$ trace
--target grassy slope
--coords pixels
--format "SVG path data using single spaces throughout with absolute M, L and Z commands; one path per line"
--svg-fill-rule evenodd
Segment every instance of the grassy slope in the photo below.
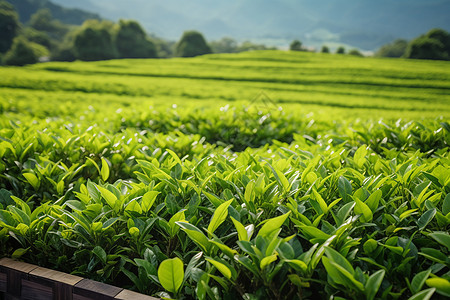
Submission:
M 295 111 L 309 111 L 330 113 L 330 108 L 338 115 L 350 115 L 379 118 L 416 118 L 442 116 L 446 118 L 450 115 L 450 64 L 446 62 L 381 59 L 346 56 L 272 51 L 224 55 L 211 55 L 189 59 L 151 60 L 118 60 L 95 62 L 47 63 L 21 68 L 0 68 L 0 84 L 2 99 L 14 102 L 24 98 L 58 99 L 70 102 L 93 97 L 92 105 L 108 102 L 149 104 L 174 103 L 179 105 L 214 106 L 237 101 L 247 103 L 265 98 Z M 103 95 L 85 95 L 73 92 L 94 93 Z

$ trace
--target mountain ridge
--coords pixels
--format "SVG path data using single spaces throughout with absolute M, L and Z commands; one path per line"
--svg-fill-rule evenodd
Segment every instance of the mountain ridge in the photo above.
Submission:
M 206 0 L 192 0 L 188 2 L 181 0 L 152 1 L 144 0 L 129 0 L 125 2 L 120 0 L 82 0 L 78 1 L 64 0 L 52 0 L 52 2 L 68 7 L 79 8 L 95 12 L 108 19 L 131 18 L 138 21 L 150 32 L 167 39 L 177 40 L 185 30 L 195 29 L 203 33 L 208 40 L 218 39 L 227 35 L 239 40 L 275 38 L 287 40 L 300 39 L 306 44 L 317 44 L 329 42 L 348 44 L 367 50 L 372 50 L 396 38 L 412 39 L 434 27 L 450 30 L 450 19 L 447 15 L 450 11 L 450 0 L 398 0 L 394 1 L 390 0 L 323 0 L 319 3 L 313 0 L 230 0 L 226 2 L 218 2 Z M 326 39 L 330 36 L 334 37 L 331 41 Z

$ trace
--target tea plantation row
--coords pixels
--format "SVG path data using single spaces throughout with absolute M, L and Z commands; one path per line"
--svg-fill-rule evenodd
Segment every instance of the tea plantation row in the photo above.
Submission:
M 10 256 L 47 267 L 134 289 L 151 295 L 170 298 L 229 299 L 235 298 L 254 299 L 342 299 L 416 299 L 445 298 L 450 296 L 450 189 L 448 69 L 432 62 L 397 62 L 384 60 L 314 56 L 307 53 L 258 52 L 187 59 L 35 65 L 31 68 L 0 68 L 1 107 L 0 132 L 0 256 Z M 290 95 L 294 97 L 286 103 L 277 100 Z M 360 108 L 346 110 L 354 104 Z

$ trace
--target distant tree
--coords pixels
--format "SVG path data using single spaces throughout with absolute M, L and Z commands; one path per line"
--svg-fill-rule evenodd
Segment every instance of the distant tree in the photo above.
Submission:
M 429 38 L 434 39 L 439 41 L 443 44 L 444 48 L 444 50 L 450 57 L 450 33 L 442 29 L 434 28 L 436 29 L 432 29 L 425 35 Z
M 214 41 L 210 43 L 212 49 L 214 53 L 234 53 L 238 51 L 238 45 L 237 41 L 229 37 L 224 37 L 218 41 Z
M 409 43 L 405 53 L 404 57 L 408 58 L 419 59 L 446 60 L 450 59 L 450 34 L 444 30 L 440 29 L 431 29 L 427 34 L 420 36 Z
M 339 54 L 345 54 L 345 48 L 341 46 L 337 48 L 336 53 Z
M 266 45 L 262 44 L 255 44 L 249 41 L 245 41 L 240 45 L 238 47 L 238 52 L 250 51 L 261 50 L 274 50 L 277 48 L 273 47 L 267 47 Z
M 406 40 L 402 39 L 398 39 L 389 44 L 383 45 L 380 49 L 379 48 L 375 54 L 375 56 L 380 57 L 402 57 L 405 53 L 408 43 Z
M 53 28 L 52 22 L 53 20 L 52 15 L 49 9 L 41 9 L 31 16 L 29 23 L 30 26 L 37 30 L 44 31 L 51 31 Z
M 448 59 L 448 55 L 445 51 L 444 45 L 439 41 L 435 39 L 429 38 L 425 36 L 422 36 L 415 39 L 409 43 L 405 54 L 405 58 L 420 59 L 445 60 Z
M 151 36 L 150 39 L 155 45 L 157 53 L 157 57 L 161 58 L 165 58 L 172 57 L 174 54 L 176 42 L 168 41 L 161 38 L 155 36 Z
M 290 46 L 290 50 L 293 51 L 301 51 L 302 49 L 302 45 L 301 41 L 297 40 L 295 40 L 291 42 Z
M 101 23 L 96 20 L 92 22 L 86 21 L 76 34 L 74 39 L 73 50 L 76 58 L 81 60 L 90 61 L 113 59 L 118 57 L 117 51 L 110 32 L 110 28 L 108 23 Z
M 51 38 L 58 40 L 62 40 L 69 30 L 70 29 L 68 25 L 61 23 L 61 21 L 54 19 L 50 10 L 47 8 L 45 9 L 40 9 L 33 14 L 30 19 L 29 24 L 35 30 L 47 33 Z
M 178 42 L 176 46 L 176 55 L 182 57 L 192 57 L 200 55 L 212 53 L 211 49 L 206 42 L 202 34 L 196 31 L 185 31 L 179 42 Z
M 75 28 L 71 30 L 65 35 L 63 40 L 54 47 L 52 49 L 51 56 L 51 60 L 60 61 L 73 61 L 77 59 L 76 55 L 75 54 L 75 38 L 79 32 L 79 28 Z
M 77 58 L 74 52 L 73 46 L 62 44 L 56 50 L 52 52 L 51 56 L 51 60 L 56 61 L 69 61 L 67 62 L 75 61 Z
M 15 12 L 15 10 L 14 6 L 10 3 L 6 1 L 2 0 L 0 0 L 0 10 L 13 11 Z
M 328 47 L 324 45 L 323 47 L 322 45 L 321 52 L 322 53 L 329 53 L 330 51 Z
M 23 65 L 36 63 L 38 60 L 38 56 L 30 43 L 23 37 L 16 37 L 14 40 L 12 45 L 9 51 L 5 54 L 4 61 L 4 65 L 10 65 L 23 66 Z
M 151 58 L 156 57 L 156 48 L 154 43 L 148 39 L 146 33 L 142 28 L 139 23 L 133 20 L 120 20 L 118 26 L 115 36 L 115 44 L 117 48 L 118 52 L 120 58 Z
M 363 55 L 360 51 L 356 49 L 351 49 L 353 50 L 350 50 L 348 54 L 351 55 L 356 56 L 363 57 Z
M 36 30 L 36 29 L 29 27 L 27 27 L 22 30 L 22 34 L 26 37 L 28 41 L 36 43 L 44 46 L 49 49 L 53 48 L 55 45 L 55 43 L 49 36 L 46 32 Z
M 18 16 L 14 9 L 14 7 L 5 1 L 0 1 L 0 53 L 4 53 L 9 50 L 12 44 L 14 39 L 17 35 L 20 27 Z

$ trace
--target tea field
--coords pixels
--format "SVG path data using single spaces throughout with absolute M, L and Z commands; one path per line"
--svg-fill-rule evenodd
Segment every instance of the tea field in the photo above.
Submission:
M 341 55 L 271 51 L 263 51 L 187 58 L 64 63 L 52 62 L 23 67 L 0 67 L 0 258 L 5 256 L 124 287 L 158 297 L 176 299 L 443 299 L 450 297 L 450 62 L 364 58 Z

